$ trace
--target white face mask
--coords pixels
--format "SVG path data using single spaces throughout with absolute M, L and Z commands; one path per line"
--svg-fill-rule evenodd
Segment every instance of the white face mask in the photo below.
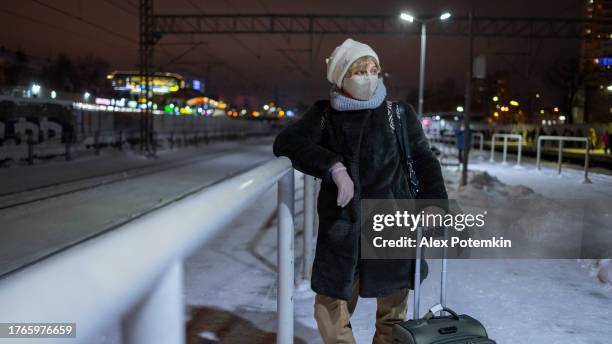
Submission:
M 371 98 L 377 86 L 378 82 L 378 74 L 373 75 L 354 75 L 349 78 L 344 79 L 342 88 L 354 98 L 360 100 L 367 100 Z

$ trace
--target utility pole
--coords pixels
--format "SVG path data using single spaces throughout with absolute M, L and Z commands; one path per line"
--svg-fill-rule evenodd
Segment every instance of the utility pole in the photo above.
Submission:
M 152 153 L 152 147 L 153 123 L 152 102 L 151 73 L 153 69 L 153 55 L 155 40 L 153 33 L 153 0 L 139 0 L 139 16 L 140 34 L 139 38 L 140 70 L 141 84 L 145 85 L 140 91 L 139 97 L 144 98 L 145 102 L 141 109 L 140 128 L 140 148 L 141 152 Z
M 421 21 L 421 36 L 420 59 L 420 63 L 419 84 L 419 88 L 418 111 L 418 115 L 420 119 L 423 114 L 424 92 L 425 67 L 426 51 L 426 25 L 425 21 Z
M 473 1 L 468 20 L 469 29 L 469 33 L 468 37 L 469 43 L 468 73 L 466 83 L 465 103 L 463 121 L 464 125 L 463 142 L 463 162 L 461 180 L 461 185 L 463 186 L 467 185 L 468 162 L 469 156 L 471 138 L 470 123 L 470 118 L 472 98 L 472 88 L 473 66 Z

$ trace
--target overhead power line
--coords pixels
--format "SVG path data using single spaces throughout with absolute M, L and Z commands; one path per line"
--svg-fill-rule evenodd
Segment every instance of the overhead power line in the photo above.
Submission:
M 129 8 L 123 7 L 125 6 L 121 4 L 111 0 L 102 0 L 105 2 L 114 7 L 119 9 L 128 14 L 132 16 L 136 16 L 138 15 L 137 11 L 133 8 Z
M 129 37 L 122 34 L 106 28 L 100 25 L 87 20 L 81 17 L 75 15 L 71 13 L 48 4 L 39 0 L 30 0 L 42 6 L 83 23 L 102 31 L 114 36 L 122 39 L 134 44 L 138 44 L 138 42 Z
M 88 41 L 97 41 L 109 45 L 117 45 L 122 44 L 118 42 L 108 41 L 95 37 L 94 37 L 75 31 L 47 22 L 31 17 L 6 9 L 0 9 L 0 11 L 14 17 L 18 18 L 34 23 L 46 26 L 62 32 L 64 32 L 75 36 Z

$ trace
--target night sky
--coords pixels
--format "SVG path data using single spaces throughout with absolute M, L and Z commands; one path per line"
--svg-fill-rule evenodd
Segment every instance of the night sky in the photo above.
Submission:
M 347 37 L 338 35 L 315 37 L 315 45 L 322 38 L 320 51 L 311 67 L 308 52 L 289 52 L 290 59 L 277 49 L 308 49 L 309 37 L 305 35 L 201 35 L 192 39 L 206 42 L 166 68 L 167 71 L 175 71 L 208 80 L 207 93 L 219 94 L 230 102 L 240 96 L 255 96 L 260 101 L 270 100 L 277 96 L 281 103 L 289 105 L 312 102 L 328 95 L 329 84 L 326 80 L 324 58 Z M 23 49 L 27 54 L 43 57 L 54 57 L 62 51 L 75 58 L 93 54 L 107 60 L 113 69 L 135 69 L 138 61 L 138 13 L 134 6 L 138 0 L 87 1 L 83 0 L 20 0 L 0 2 L 0 44 L 11 50 Z M 467 15 L 470 1 L 406 1 L 384 0 L 362 1 L 288 1 L 266 0 L 239 1 L 155 0 L 155 14 L 234 13 L 398 14 L 405 10 L 417 15 L 421 13 L 436 14 L 447 10 L 457 15 Z M 522 54 L 530 51 L 529 41 L 516 39 L 476 39 L 475 54 L 485 53 L 488 57 L 487 68 L 489 75 L 497 70 L 512 71 L 514 85 L 529 83 L 540 89 L 545 101 L 555 102 L 561 94 L 546 83 L 546 73 L 555 61 L 578 57 L 578 40 L 543 40 L 534 60 Z M 392 98 L 403 98 L 418 85 L 419 36 L 352 36 L 352 38 L 371 45 L 378 53 L 384 70 L 389 74 L 387 85 Z M 456 80 L 457 92 L 463 92 L 467 59 L 467 39 L 463 37 L 447 37 L 433 36 L 428 39 L 427 76 L 426 82 L 429 87 L 450 78 Z M 576 0 L 516 0 L 510 1 L 474 0 L 476 16 L 573 17 L 581 16 L 584 3 Z M 163 37 L 156 51 L 156 64 L 163 65 L 187 49 L 190 45 L 165 45 L 171 43 L 189 41 L 192 37 L 171 35 Z M 75 18 L 63 15 L 36 2 L 46 3 L 72 14 Z M 114 31 L 118 35 L 87 25 L 77 17 Z M 532 62 L 534 73 L 528 81 L 524 79 L 528 67 Z M 304 69 L 300 72 L 290 60 L 297 62 Z

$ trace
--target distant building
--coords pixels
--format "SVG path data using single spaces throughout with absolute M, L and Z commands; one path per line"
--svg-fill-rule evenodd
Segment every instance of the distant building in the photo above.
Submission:
M 612 122 L 612 0 L 585 0 L 585 16 L 589 19 L 595 19 L 594 23 L 584 28 L 581 49 L 580 72 L 584 77 L 578 96 L 578 105 L 575 115 L 576 123 L 587 122 Z M 597 21 L 605 20 L 609 22 L 597 22 Z

